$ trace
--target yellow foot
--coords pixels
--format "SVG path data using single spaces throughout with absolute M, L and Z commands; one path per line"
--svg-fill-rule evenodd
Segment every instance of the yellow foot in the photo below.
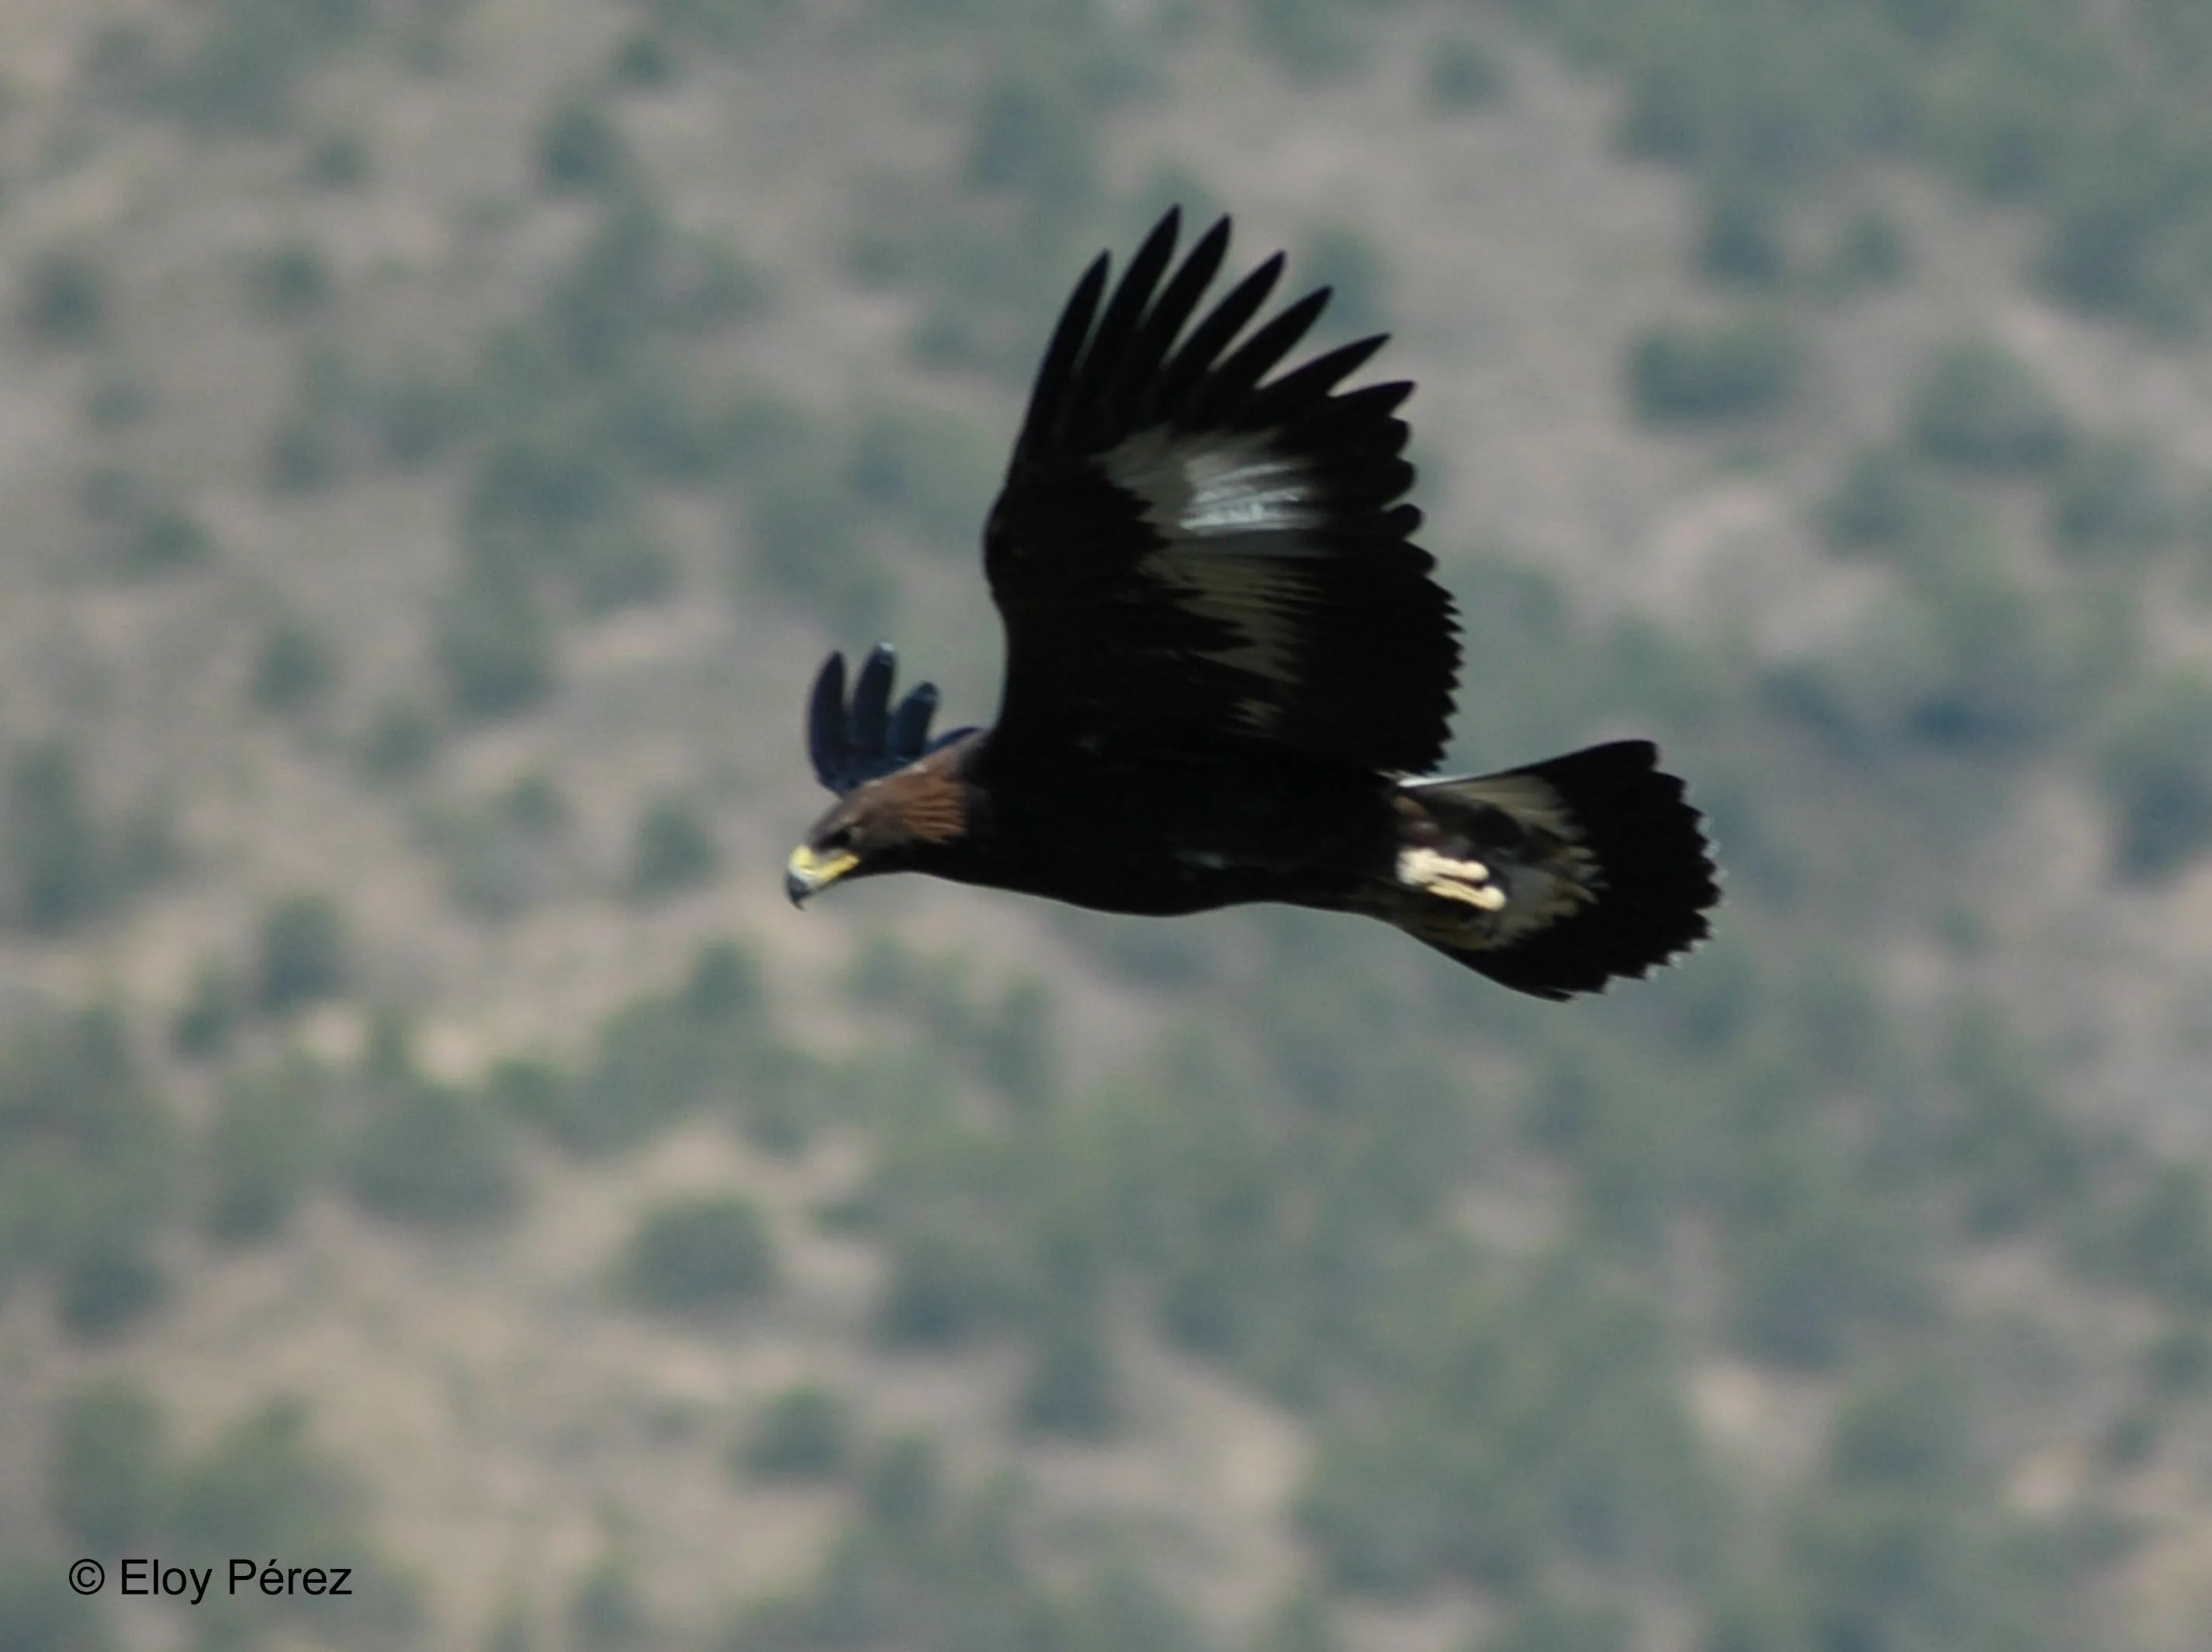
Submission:
M 1489 867 L 1478 861 L 1452 858 L 1431 848 L 1415 847 L 1402 850 L 1397 859 L 1396 873 L 1399 883 L 1438 897 L 1460 902 L 1493 914 L 1507 905 L 1507 892 L 1492 882 Z

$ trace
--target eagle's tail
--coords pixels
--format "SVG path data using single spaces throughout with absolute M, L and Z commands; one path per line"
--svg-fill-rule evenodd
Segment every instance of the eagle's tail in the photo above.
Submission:
M 1707 844 L 1680 779 L 1656 769 L 1656 747 L 1643 740 L 1602 744 L 1499 774 L 1408 783 L 1401 788 L 1396 884 L 1386 918 L 1447 955 L 1506 986 L 1553 1000 L 1602 988 L 1613 976 L 1642 976 L 1708 935 L 1705 911 L 1721 898 Z

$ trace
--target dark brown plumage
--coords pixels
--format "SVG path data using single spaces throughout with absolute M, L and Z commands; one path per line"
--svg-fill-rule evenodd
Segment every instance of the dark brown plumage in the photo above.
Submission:
M 1339 389 L 1385 342 L 1365 338 L 1271 378 L 1323 309 L 1327 288 L 1289 305 L 1245 337 L 1281 275 L 1278 253 L 1200 313 L 1228 248 L 1224 218 L 1176 264 L 1178 215 L 1169 213 L 1110 288 L 1104 254 L 1084 275 L 1054 331 L 985 537 L 985 569 L 1006 631 L 1006 674 L 996 725 L 927 738 L 937 694 L 926 684 L 894 706 L 890 650 L 872 654 L 848 699 L 842 656 L 832 656 L 816 681 L 809 732 L 817 774 L 841 797 L 791 858 L 787 883 L 795 901 L 842 878 L 904 869 L 1118 912 L 1166 915 L 1262 900 L 1374 914 L 1516 989 L 1558 999 L 1645 972 L 1702 938 L 1718 893 L 1695 812 L 1648 742 L 1623 741 L 1485 778 L 1408 780 L 1442 758 L 1459 661 L 1452 606 L 1413 534 L 1401 382 Z

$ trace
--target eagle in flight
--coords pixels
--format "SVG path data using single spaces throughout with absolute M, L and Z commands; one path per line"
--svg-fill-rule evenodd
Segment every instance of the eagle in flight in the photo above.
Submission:
M 1376 916 L 1508 987 L 1555 1000 L 1646 973 L 1705 938 L 1718 890 L 1696 811 L 1649 741 L 1620 740 L 1488 776 L 1421 779 L 1445 750 L 1459 659 L 1453 604 L 1416 544 L 1401 381 L 1340 389 L 1386 341 L 1370 337 L 1276 374 L 1328 302 L 1324 287 L 1251 331 L 1283 270 L 1278 252 L 1200 313 L 1229 246 L 1224 217 L 1176 262 L 1180 215 L 1170 210 L 1112 284 L 1103 252 L 1079 280 L 1053 332 L 984 538 L 984 568 L 1006 631 L 1005 683 L 996 725 L 929 736 L 937 690 L 925 683 L 893 704 L 893 656 L 878 646 L 848 688 L 843 656 L 830 656 L 813 683 L 807 731 L 815 773 L 838 799 L 788 859 L 787 887 L 795 903 L 846 878 L 904 870 L 1125 914 L 1170 915 L 1266 901 Z

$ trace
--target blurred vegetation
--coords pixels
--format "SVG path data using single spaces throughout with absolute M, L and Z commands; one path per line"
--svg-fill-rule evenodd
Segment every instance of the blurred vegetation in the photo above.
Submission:
M 1817 191 L 1901 157 L 1920 161 L 1972 191 L 2032 208 L 2040 228 L 2027 273 L 2057 300 L 2086 312 L 2168 330 L 2194 324 L 2212 287 L 2212 127 L 2200 118 L 2205 42 L 2200 9 L 2184 0 L 2109 9 L 2054 0 L 1983 0 L 1957 6 L 1937 0 L 1867 0 L 1813 9 L 1781 0 L 1516 0 L 1510 12 L 1579 58 L 1624 77 L 1629 92 L 1616 137 L 1624 152 L 1682 167 L 1710 183 Z
M 248 687 L 249 697 L 257 707 L 276 713 L 296 713 L 311 709 L 327 697 L 341 674 L 335 645 L 323 630 L 295 616 L 276 621 L 264 631 L 252 668 Z
M 154 1397 L 143 1388 L 121 1378 L 90 1382 L 67 1395 L 57 1417 L 47 1483 L 54 1520 L 70 1539 L 97 1554 L 119 1555 L 155 1538 L 167 1511 L 168 1482 L 172 1471 L 165 1419 Z
M 626 1168 L 682 1126 L 725 1127 L 791 1162 L 826 1141 L 860 1169 L 816 1215 L 883 1263 L 871 1332 L 902 1362 L 969 1357 L 1006 1374 L 989 1414 L 1010 1440 L 1108 1447 L 1146 1427 L 1128 1327 L 1286 1412 L 1311 1447 L 1285 1513 L 1312 1564 L 1255 1647 L 1325 1649 L 1347 1596 L 1429 1601 L 1479 1590 L 1485 1652 L 1922 1652 L 2108 1644 L 2088 1603 L 2128 1549 L 2126 1479 L 2200 1435 L 2212 1386 L 2212 1183 L 2112 1119 L 2077 1108 L 2070 1027 L 2033 1028 L 1963 987 L 1908 1003 L 1885 967 L 1898 932 L 1962 957 L 1990 945 L 1972 863 L 2051 776 L 2079 779 L 2107 823 L 2111 876 L 2154 890 L 2212 854 L 2212 688 L 2148 659 L 2143 595 L 2202 562 L 2200 489 L 2165 432 L 2101 428 L 2027 358 L 1978 333 L 1929 353 L 1881 428 L 1808 468 L 1801 495 L 1823 544 L 1880 568 L 1854 621 L 1777 662 L 1723 635 L 1595 617 L 1552 567 L 1475 549 L 1448 570 L 1483 677 L 1513 694 L 1469 694 L 1460 720 L 1467 768 L 1627 727 L 1651 730 L 1697 780 L 1732 876 L 1726 929 L 1692 966 L 1571 1019 L 1484 991 L 1390 938 L 1302 914 L 1150 926 L 1055 914 L 1054 942 L 1113 984 L 1188 1006 L 1101 1073 L 1070 1062 L 1064 1029 L 1098 1035 L 1065 983 L 866 936 L 824 1021 L 779 1010 L 762 956 L 734 941 L 611 1011 L 563 1054 L 508 1053 L 478 1079 L 433 1076 L 408 1050 L 404 1017 L 375 1017 L 356 1063 L 290 1047 L 322 1023 L 299 1012 L 389 980 L 325 895 L 278 898 L 235 957 L 209 953 L 165 1009 L 167 1052 L 115 1010 L 41 1008 L 11 998 L 0 1027 L 0 1281 L 40 1291 L 76 1360 L 133 1353 L 212 1248 L 280 1244 L 318 1200 L 340 1200 L 434 1247 L 479 1244 L 526 1209 L 555 1158 Z M 982 390 L 1010 401 L 1061 294 L 1100 238 L 1141 221 L 1170 183 L 1200 220 L 1205 179 L 1175 169 L 1124 189 L 1109 126 L 1143 117 L 1173 78 L 1162 43 L 1195 12 L 1062 3 L 869 4 L 868 27 L 903 46 L 951 41 L 915 118 L 939 122 L 944 164 L 860 186 L 842 246 L 921 369 L 895 391 L 804 402 L 723 349 L 772 317 L 781 295 L 747 250 L 656 170 L 654 121 L 803 9 L 772 0 L 649 0 L 549 94 L 541 88 L 511 155 L 510 196 L 471 206 L 455 269 L 559 225 L 537 270 L 418 355 L 348 330 L 384 276 L 274 217 L 225 258 L 219 297 L 286 380 L 249 428 L 260 469 L 247 477 L 285 513 L 313 511 L 372 482 L 434 489 L 452 544 L 422 603 L 427 672 L 363 706 L 344 702 L 369 665 L 278 599 L 235 639 L 252 704 L 342 718 L 362 774 L 414 811 L 456 908 L 509 924 L 556 897 L 658 897 L 717 872 L 720 782 L 645 801 L 624 865 L 580 873 L 573 806 L 552 771 L 434 795 L 482 722 L 568 706 L 565 655 L 577 632 L 627 608 L 702 595 L 694 544 L 721 546 L 719 597 L 863 638 L 889 625 L 933 564 L 967 567 L 1003 434 L 967 411 Z M 1821 308 L 1911 278 L 1922 252 L 1875 189 L 1887 168 L 1928 162 L 2028 214 L 2030 276 L 2061 303 L 2178 334 L 2212 282 L 2204 121 L 2212 42 L 2188 0 L 1519 0 L 1437 17 L 1355 0 L 1273 0 L 1238 9 L 1231 26 L 1297 87 L 1340 84 L 1362 71 L 1395 16 L 1431 40 L 1416 88 L 1431 118 L 1504 118 L 1513 108 L 1516 28 L 1559 41 L 1626 84 L 1617 140 L 1685 171 L 1692 217 L 1683 239 L 1713 288 L 1631 339 L 1621 367 L 1629 412 L 1723 465 L 1800 405 L 1822 407 Z M 1016 1476 L 971 1483 L 924 1438 L 884 1436 L 866 1390 L 804 1382 L 769 1396 L 738 1425 L 726 1461 L 750 1491 L 812 1481 L 842 1523 L 817 1570 L 739 1611 L 731 1649 L 1010 1646 L 1073 1652 L 1213 1643 L 1144 1544 L 1049 1523 Z M 87 46 L 87 95 L 173 118 L 197 142 L 265 143 L 269 170 L 320 213 L 388 187 L 405 157 L 372 125 L 306 118 L 311 77 L 373 40 L 410 74 L 438 72 L 432 46 L 459 5 L 202 0 L 171 26 Z M 100 1549 L 182 1540 L 368 1553 L 367 1514 L 303 1415 L 281 1404 L 236 1414 L 194 1449 L 173 1437 L 157 1393 L 97 1373 L 59 1396 L 46 1458 L 47 1536 Z M 18 343 L 56 372 L 81 373 L 84 560 L 134 598 L 193 600 L 258 552 L 230 528 L 228 484 L 173 473 L 141 445 L 177 388 L 127 355 L 139 276 L 104 240 L 21 248 L 9 288 Z M 117 798 L 91 734 L 18 732 L 8 754 L 3 870 L 16 922 L 66 947 L 131 909 L 173 858 L 161 810 Z M 696 1328 L 767 1301 L 807 1242 L 745 1193 L 715 1190 L 647 1204 L 606 1263 L 616 1302 Z M 2013 1358 L 1960 1279 L 1999 1248 L 2138 1328 L 2119 1346 L 2041 1351 L 2079 1376 L 2057 1400 Z M 1753 1475 L 1705 1435 L 1690 1397 L 1714 1371 L 1813 1395 L 1825 1420 L 1803 1466 Z M 676 1644 L 623 1534 L 559 1584 L 562 1643 Z M 1390 325 L 1394 255 L 1351 220 L 1294 232 L 1299 284 L 1332 282 L 1335 325 Z M 99 1646 L 97 1616 L 71 1618 L 52 1564 L 0 1578 L 0 1645 Z M 2010 1481 L 2027 1418 L 2095 1442 L 2065 1509 L 2035 1513 Z M 414 1597 L 350 1637 L 404 1638 Z
M 833 1478 L 846 1470 L 854 1455 L 854 1422 L 851 1403 L 836 1390 L 818 1383 L 802 1382 L 780 1391 L 762 1406 L 750 1431 L 731 1453 L 732 1469 L 744 1475 L 770 1479 L 810 1480 Z
M 769 1291 L 776 1272 L 774 1242 L 764 1218 L 751 1200 L 732 1193 L 672 1198 L 653 1206 L 641 1218 L 622 1258 L 616 1277 L 617 1292 L 624 1301 L 651 1311 L 679 1315 L 712 1316 L 727 1315 Z
M 88 793 L 83 753 L 78 743 L 57 736 L 15 753 L 7 767 L 4 831 L 0 845 L 16 920 L 35 934 L 58 934 L 119 909 L 171 868 L 176 857 L 167 815 L 157 804 L 145 805 L 131 816 L 112 818 Z
M 638 818 L 632 853 L 630 878 L 631 891 L 641 899 L 651 899 L 709 883 L 720 866 L 720 854 L 710 817 L 696 802 L 684 796 L 665 796 L 649 800 Z
M 276 898 L 264 912 L 258 931 L 256 999 L 259 1009 L 281 1016 L 341 993 L 349 982 L 350 967 L 344 914 L 332 897 L 318 892 L 301 891 Z
M 80 1011 L 44 1014 L 19 1022 L 0 1044 L 0 1284 L 27 1268 L 49 1269 L 58 1286 L 57 1305 L 68 1328 L 88 1336 L 113 1331 L 160 1304 L 167 1278 L 155 1254 L 160 1227 L 176 1206 L 177 1124 L 167 1103 L 149 1088 L 119 1013 L 103 1006 Z
M 1632 344 L 1626 366 L 1629 400 L 1637 417 L 1654 425 L 1697 425 L 1768 416 L 1783 410 L 1795 392 L 1802 345 L 1784 323 L 1771 318 L 1753 318 L 1711 325 L 1671 324 L 1650 327 Z
M 228 1074 L 206 1132 L 204 1224 L 211 1236 L 233 1243 L 263 1242 L 281 1234 L 331 1151 L 331 1084 L 319 1067 L 295 1054 L 265 1067 Z
M 51 345 L 83 345 L 95 341 L 107 321 L 110 304 L 107 280 L 101 265 L 88 250 L 59 247 L 39 258 L 27 270 L 18 300 L 18 319 L 24 331 L 34 339 Z
M 349 1193 L 363 1209 L 390 1220 L 446 1230 L 489 1226 L 513 1214 L 522 1197 L 511 1115 L 489 1095 L 441 1084 L 421 1073 L 414 1064 L 403 1024 L 388 1015 L 377 1024 L 362 1062 L 351 1139 L 345 1144 L 343 1171 Z
M 1929 459 L 1964 471 L 2000 474 L 2048 471 L 2067 456 L 2070 434 L 2065 415 L 2053 394 L 2026 364 L 1988 340 L 1966 340 L 1946 346 L 1927 366 L 1912 392 L 1908 425 L 1914 446 Z
M 451 896 L 459 908 L 474 916 L 497 920 L 512 919 L 573 881 L 570 810 L 551 774 L 532 769 L 480 805 L 454 811 L 436 822 L 431 836 L 447 864 Z
M 16 1552 L 0 1558 L 0 1642 L 18 1652 L 109 1652 L 116 1644 L 110 1619 L 100 1601 L 80 1598 L 53 1585 L 57 1571 L 70 1563 L 58 1555 Z

